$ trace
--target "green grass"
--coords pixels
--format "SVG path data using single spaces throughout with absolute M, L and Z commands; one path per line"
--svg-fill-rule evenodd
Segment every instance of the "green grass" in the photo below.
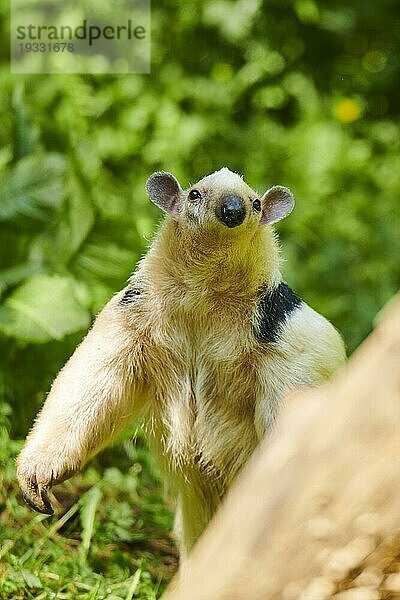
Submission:
M 80 475 L 56 489 L 56 496 L 62 506 L 57 516 L 48 516 L 35 513 L 23 504 L 16 482 L 14 460 L 23 442 L 10 440 L 6 421 L 7 415 L 3 415 L 0 425 L 0 598 L 8 599 L 33 598 L 40 600 L 55 598 L 72 600 L 77 598 L 110 600 L 139 598 L 152 600 L 160 597 L 177 567 L 177 555 L 171 535 L 172 514 L 162 500 L 160 480 L 139 433 L 135 443 L 127 440 L 105 451 Z

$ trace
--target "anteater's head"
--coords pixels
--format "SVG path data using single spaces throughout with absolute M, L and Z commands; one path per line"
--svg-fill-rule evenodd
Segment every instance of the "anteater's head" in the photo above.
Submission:
M 186 190 L 182 189 L 179 183 L 172 174 L 164 172 L 157 172 L 151 175 L 146 184 L 147 192 L 153 202 L 184 227 L 193 231 L 217 231 L 228 233 L 229 230 L 236 232 L 248 232 L 262 226 L 274 223 L 280 220 L 290 213 L 294 205 L 294 199 L 292 194 L 287 188 L 280 186 L 275 186 L 271 188 L 261 197 L 244 182 L 242 177 L 226 168 L 221 169 L 207 176 Z

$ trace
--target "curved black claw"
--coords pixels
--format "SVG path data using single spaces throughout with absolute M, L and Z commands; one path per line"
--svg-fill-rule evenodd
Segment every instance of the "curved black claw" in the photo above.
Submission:
M 43 506 L 40 506 L 33 501 L 26 493 L 22 492 L 22 496 L 27 505 L 36 511 L 41 513 L 51 515 L 55 513 L 48 498 L 45 489 L 40 494 L 41 499 L 43 503 Z

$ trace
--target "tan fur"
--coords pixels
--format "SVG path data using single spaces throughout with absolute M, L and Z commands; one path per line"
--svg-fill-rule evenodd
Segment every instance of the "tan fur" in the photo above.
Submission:
M 331 324 L 305 304 L 287 320 L 278 344 L 261 344 L 255 337 L 252 326 L 261 288 L 266 283 L 275 287 L 280 281 L 278 246 L 271 226 L 259 227 L 260 215 L 251 210 L 251 202 L 257 196 L 239 176 L 224 169 L 195 184 L 204 196 L 203 202 L 191 202 L 181 190 L 179 214 L 166 219 L 147 254 L 132 277 L 130 285 L 142 291 L 129 305 L 120 304 L 124 290 L 113 298 L 98 317 L 90 332 L 60 373 L 18 459 L 18 477 L 26 499 L 39 510 L 49 510 L 46 490 L 78 470 L 133 419 L 143 418 L 149 443 L 178 502 L 176 529 L 183 557 L 189 551 L 211 518 L 227 489 L 262 437 L 274 425 L 285 390 L 294 386 L 318 384 L 332 373 L 344 359 L 343 342 Z M 214 208 L 228 189 L 238 194 L 246 203 L 246 221 L 231 230 L 217 221 Z

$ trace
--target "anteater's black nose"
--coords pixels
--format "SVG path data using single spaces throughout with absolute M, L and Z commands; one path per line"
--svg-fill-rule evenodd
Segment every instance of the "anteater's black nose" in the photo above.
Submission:
M 216 210 L 216 215 L 219 220 L 225 225 L 231 228 L 235 227 L 239 225 L 244 221 L 246 214 L 245 207 L 243 202 L 240 197 L 232 194 L 224 197 L 219 205 Z

